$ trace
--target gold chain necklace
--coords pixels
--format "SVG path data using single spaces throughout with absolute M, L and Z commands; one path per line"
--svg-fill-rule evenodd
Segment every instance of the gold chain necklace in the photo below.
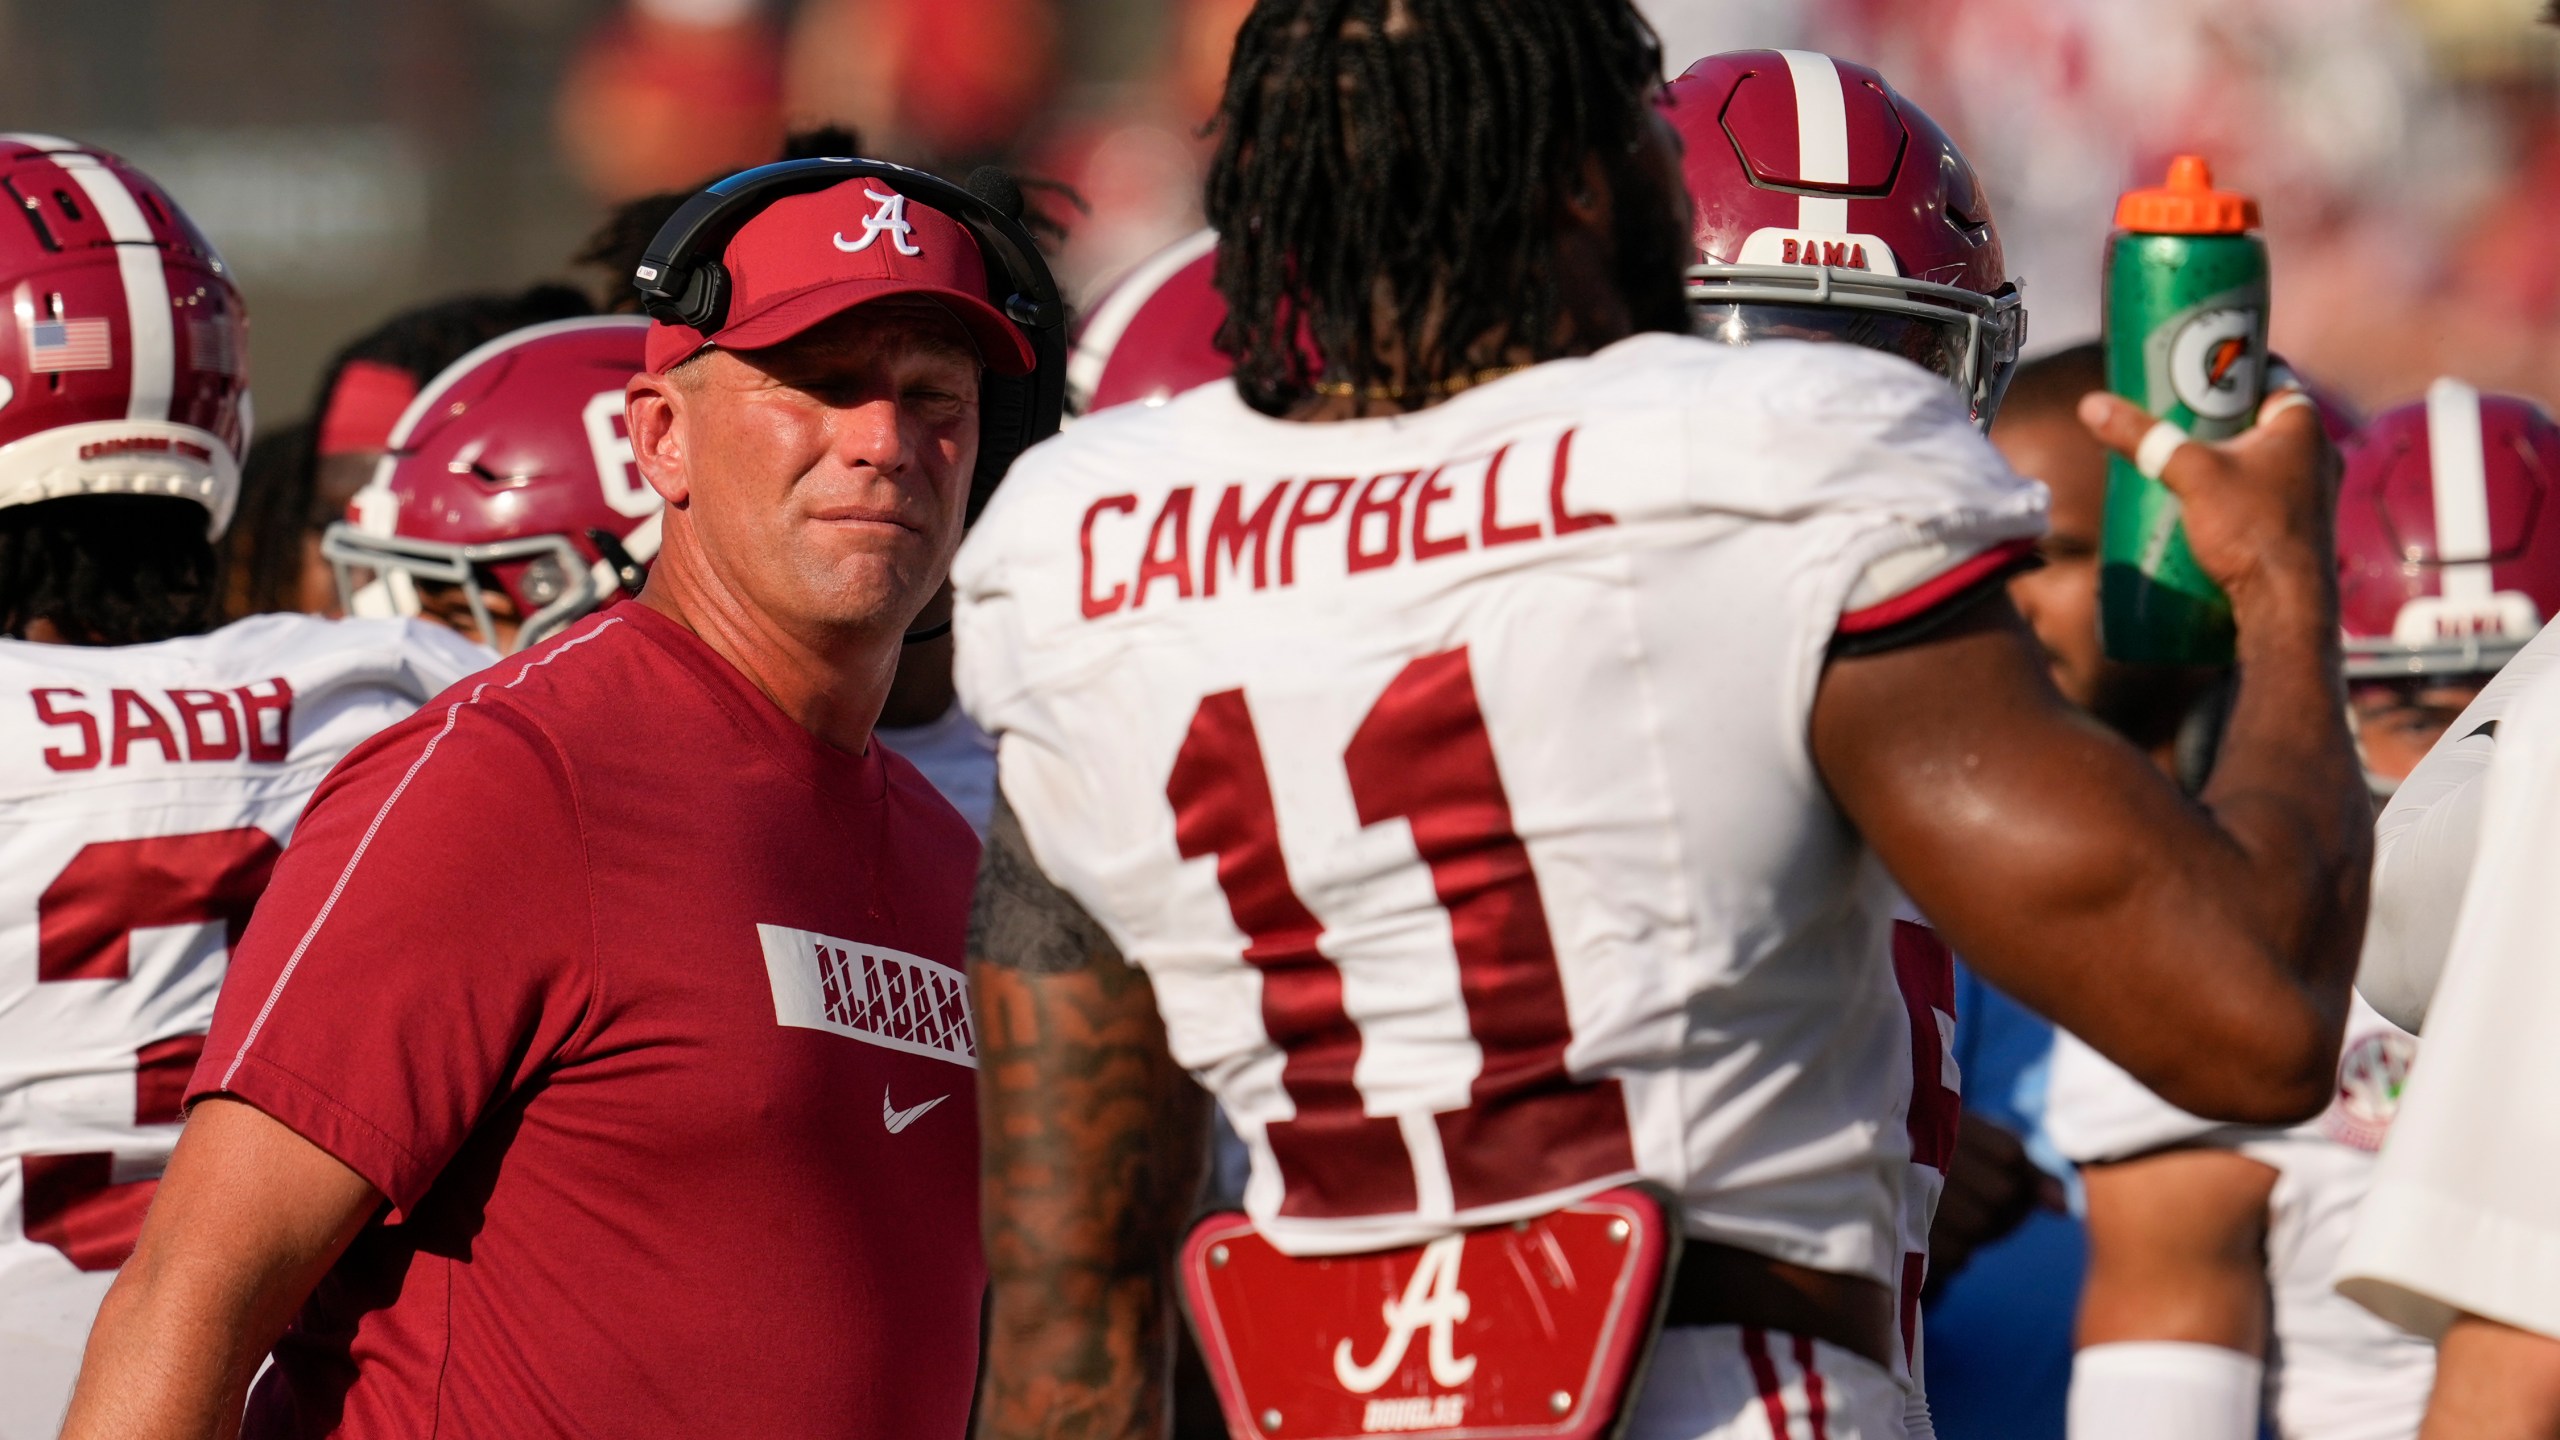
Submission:
M 1535 361 L 1486 369 L 1438 381 L 1414 391 L 1399 386 L 1385 385 L 1356 386 L 1346 381 L 1318 382 L 1313 391 L 1323 398 L 1357 398 L 1369 401 L 1401 401 L 1416 395 L 1445 398 L 1531 368 Z

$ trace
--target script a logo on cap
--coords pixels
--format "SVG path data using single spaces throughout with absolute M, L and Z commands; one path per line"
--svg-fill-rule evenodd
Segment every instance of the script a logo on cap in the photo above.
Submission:
M 865 186 L 864 195 L 879 207 L 862 221 L 863 231 L 860 240 L 848 241 L 840 231 L 833 235 L 833 245 L 845 253 L 859 253 L 868 249 L 885 233 L 892 236 L 892 245 L 901 255 L 916 256 L 921 254 L 921 247 L 912 242 L 912 225 L 906 217 L 906 196 L 893 192 L 885 194 Z

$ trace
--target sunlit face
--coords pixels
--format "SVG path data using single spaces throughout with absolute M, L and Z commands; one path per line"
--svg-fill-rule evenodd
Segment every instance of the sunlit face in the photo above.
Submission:
M 2082 709 L 2096 709 L 2108 666 L 2101 649 L 2097 619 L 2098 557 L 2104 514 L 2106 476 L 2104 451 L 2073 415 L 2059 410 L 2007 418 L 1994 430 L 1994 439 L 2016 471 L 2044 482 L 2050 491 L 2049 529 L 2039 548 L 2044 567 L 2013 579 L 2010 594 L 2037 637 L 2058 690 Z
M 485 644 L 503 654 L 514 652 L 522 618 L 511 596 L 503 589 L 483 584 L 480 597 L 489 617 L 490 631 L 485 634 L 473 611 L 465 588 L 459 585 L 413 580 L 422 618 L 441 624 L 475 643 Z
M 711 351 L 675 371 L 676 426 L 683 457 L 680 494 L 671 495 L 706 562 L 724 585 L 774 621 L 809 632 L 905 627 L 938 588 L 960 538 L 979 437 L 980 358 L 967 333 L 948 311 L 928 300 L 886 300 L 858 307 L 781 345 L 751 352 Z
M 2350 710 L 2364 766 L 2378 778 L 2395 784 L 2406 778 L 2482 689 L 2486 678 L 2457 680 L 2361 681 L 2349 685 Z
M 2142 748 L 2154 750 L 2173 741 L 2195 704 L 2219 679 L 2214 669 L 2131 664 L 2108 659 L 2103 649 L 2099 619 L 2099 567 L 2107 488 L 2106 453 L 2070 410 L 2047 406 L 2004 410 L 1991 439 L 2021 474 L 2043 481 L 2050 491 L 2049 532 L 2040 544 L 2043 567 L 2012 579 L 2009 593 L 2043 650 L 2051 677 L 2063 696 Z

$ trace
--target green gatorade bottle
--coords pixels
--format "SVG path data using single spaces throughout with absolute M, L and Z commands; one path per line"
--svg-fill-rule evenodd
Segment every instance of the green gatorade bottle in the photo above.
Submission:
M 2198 156 L 2175 159 L 2166 186 L 2123 195 L 2107 250 L 2103 324 L 2108 388 L 2202 440 L 2228 439 L 2253 425 L 2266 386 L 2270 271 L 2255 199 L 2215 190 L 2209 166 Z M 2101 552 L 2100 630 L 2106 654 L 2120 661 L 2194 665 L 2226 664 L 2232 659 L 2234 631 L 2228 598 L 2198 567 L 2188 545 L 2177 497 L 2124 458 L 2112 458 Z

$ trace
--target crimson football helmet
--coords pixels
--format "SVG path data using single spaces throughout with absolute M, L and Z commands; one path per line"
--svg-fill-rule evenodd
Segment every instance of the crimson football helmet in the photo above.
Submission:
M 2376 417 L 2347 449 L 2338 524 L 2347 675 L 2356 680 L 2488 676 L 2524 647 L 2560 606 L 2560 425 L 2530 400 L 2483 393 L 2455 379 L 2440 379 L 2423 400 Z
M 0 507 L 86 494 L 166 495 L 195 501 L 209 513 L 208 535 L 218 539 L 233 515 L 251 422 L 244 307 L 226 266 L 208 241 L 160 187 L 118 157 L 55 136 L 0 134 L 0 186 L 14 221 L 0 222 L 0 278 L 6 278 L 12 322 L 0 324 Z
M 1182 392 L 1232 375 L 1234 362 L 1217 350 L 1213 340 L 1226 319 L 1226 307 L 1214 284 L 1217 234 L 1204 228 L 1142 262 L 1090 309 L 1076 332 L 1068 368 L 1067 403 L 1070 414 L 1082 415 L 1131 401 L 1157 405 Z
M 551 322 L 504 335 L 457 360 L 420 391 L 391 433 L 389 453 L 350 504 L 348 520 L 330 526 L 322 542 L 349 614 L 418 615 L 420 582 L 460 587 L 485 643 L 503 649 L 486 597 L 492 587 L 507 596 L 520 620 L 514 649 L 535 645 L 623 592 L 635 594 L 659 547 L 661 499 L 637 473 L 624 419 L 624 384 L 642 368 L 647 318 L 604 315 Z
M 1665 89 L 1663 112 L 1685 141 L 1684 171 L 1693 206 L 1697 264 L 1686 273 L 1697 334 L 1731 344 L 1781 338 L 1844 340 L 1904 356 L 1945 377 L 1966 396 L 1976 421 L 1987 428 L 2014 374 L 2026 333 L 2019 285 L 2009 277 L 1988 200 L 1970 164 L 1936 122 L 1869 68 L 1807 51 L 1730 52 L 1701 60 Z

